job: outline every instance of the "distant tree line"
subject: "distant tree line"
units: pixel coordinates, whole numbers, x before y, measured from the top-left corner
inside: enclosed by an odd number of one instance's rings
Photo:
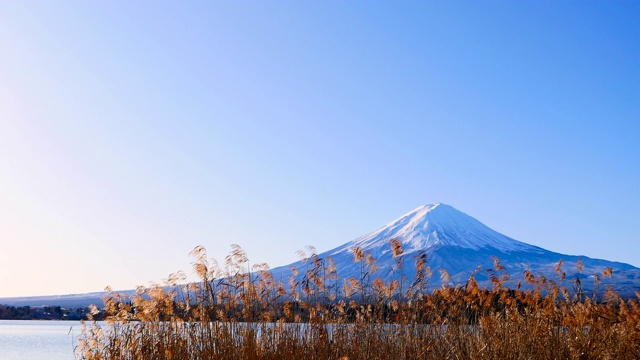
[[[0,305],[0,320],[78,320],[87,319],[86,315],[89,311],[88,308],[83,308],[69,309],[58,306],[44,306],[38,307],[22,306],[18,307],[6,305]]]

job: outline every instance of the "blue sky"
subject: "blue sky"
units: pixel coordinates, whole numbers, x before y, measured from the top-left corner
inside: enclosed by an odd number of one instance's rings
[[[640,37],[640,4],[631,1],[547,2],[180,2],[36,2],[8,1],[0,14],[0,235],[0,297],[101,291],[106,285],[121,289],[160,280],[176,270],[190,271],[189,250],[201,243],[212,257],[223,258],[234,242],[245,248],[252,260],[280,266],[298,259],[294,252],[310,244],[324,251],[372,231],[421,204],[446,202],[508,236],[554,251],[640,264],[637,228],[640,218]]]

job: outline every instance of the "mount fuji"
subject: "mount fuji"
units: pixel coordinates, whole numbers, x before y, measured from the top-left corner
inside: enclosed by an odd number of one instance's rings
[[[593,289],[594,274],[598,274],[602,280],[601,289],[608,285],[613,285],[615,291],[622,296],[634,296],[634,292],[640,289],[640,269],[628,264],[580,256],[561,254],[521,242],[496,232],[470,216],[448,205],[439,203],[418,207],[377,230],[335,248],[316,255],[318,259],[333,259],[339,279],[360,278],[362,269],[362,262],[354,262],[354,249],[360,248],[365,256],[376,258],[377,272],[371,275],[372,280],[378,277],[387,282],[399,279],[398,260],[403,264],[402,274],[410,285],[416,273],[416,258],[426,255],[426,264],[432,271],[433,275],[429,280],[429,288],[439,287],[443,283],[438,270],[445,269],[451,277],[444,282],[448,285],[464,285],[472,274],[480,286],[491,288],[490,276],[495,265],[493,259],[497,258],[506,269],[510,279],[503,284],[514,289],[523,278],[526,270],[536,276],[543,275],[547,278],[559,282],[559,276],[555,271],[558,262],[563,259],[562,270],[567,275],[563,285],[570,289],[572,285],[571,279],[580,278],[586,292]],[[13,298],[0,298],[0,304],[23,306],[58,305],[65,307],[87,306],[92,303],[99,304],[104,293]],[[301,280],[310,264],[303,260],[270,270],[275,280],[286,282],[292,274],[292,268],[298,269],[297,279]],[[395,258],[390,243],[392,239],[398,241],[404,252]],[[610,267],[613,275],[605,279],[601,272]],[[580,261],[582,265],[582,272],[577,269]],[[123,293],[135,293],[132,289]]]
[[[371,278],[379,277],[386,281],[398,278],[398,260],[402,261],[403,267],[402,271],[408,283],[412,282],[416,272],[415,259],[426,253],[426,264],[432,271],[433,275],[429,281],[430,287],[439,287],[443,282],[438,271],[444,268],[451,278],[445,282],[450,285],[464,284],[473,273],[479,285],[491,288],[490,276],[494,267],[494,259],[498,259],[508,273],[508,279],[503,285],[515,288],[520,280],[523,284],[526,270],[536,276],[541,275],[560,283],[560,276],[555,271],[559,261],[563,261],[561,271],[566,275],[564,286],[571,288],[571,279],[580,278],[585,290],[592,290],[596,273],[602,281],[601,289],[610,284],[621,295],[631,295],[640,288],[640,269],[628,264],[580,256],[561,254],[521,242],[496,232],[472,217],[446,204],[438,203],[418,207],[379,229],[340,246],[317,255],[319,259],[332,258],[340,279],[357,278],[361,276],[362,264],[354,262],[354,248],[360,248],[365,255],[370,254],[375,259],[378,270]],[[271,270],[275,279],[287,279],[291,274],[291,268],[299,269],[300,275],[308,264],[303,260]],[[399,241],[403,250],[402,255],[394,257],[390,243],[392,239]],[[601,274],[606,268],[611,268],[613,275],[606,278]]]

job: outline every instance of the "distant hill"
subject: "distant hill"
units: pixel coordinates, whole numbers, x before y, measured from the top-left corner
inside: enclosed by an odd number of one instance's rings
[[[69,309],[83,308],[93,304],[99,307],[103,305],[102,296],[106,293],[102,292],[94,292],[92,293],[42,296],[19,297],[5,298],[0,298],[0,304],[8,305],[17,307],[22,306],[29,306],[33,307],[46,306],[58,306]],[[133,294],[136,291],[130,290],[129,291],[125,291],[125,293]]]

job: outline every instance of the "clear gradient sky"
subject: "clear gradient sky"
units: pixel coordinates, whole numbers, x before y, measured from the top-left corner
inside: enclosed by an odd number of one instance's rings
[[[279,266],[298,260],[295,251],[309,245],[325,251],[373,230],[422,204],[444,201],[507,236],[554,251],[640,264],[640,3],[636,1],[437,1],[321,1],[261,2],[219,1],[9,1],[1,3],[0,17],[0,297],[102,291],[107,284],[118,290],[159,281],[175,270],[190,272],[189,250],[201,243],[211,255],[222,260],[234,242],[246,249],[252,261]]]

